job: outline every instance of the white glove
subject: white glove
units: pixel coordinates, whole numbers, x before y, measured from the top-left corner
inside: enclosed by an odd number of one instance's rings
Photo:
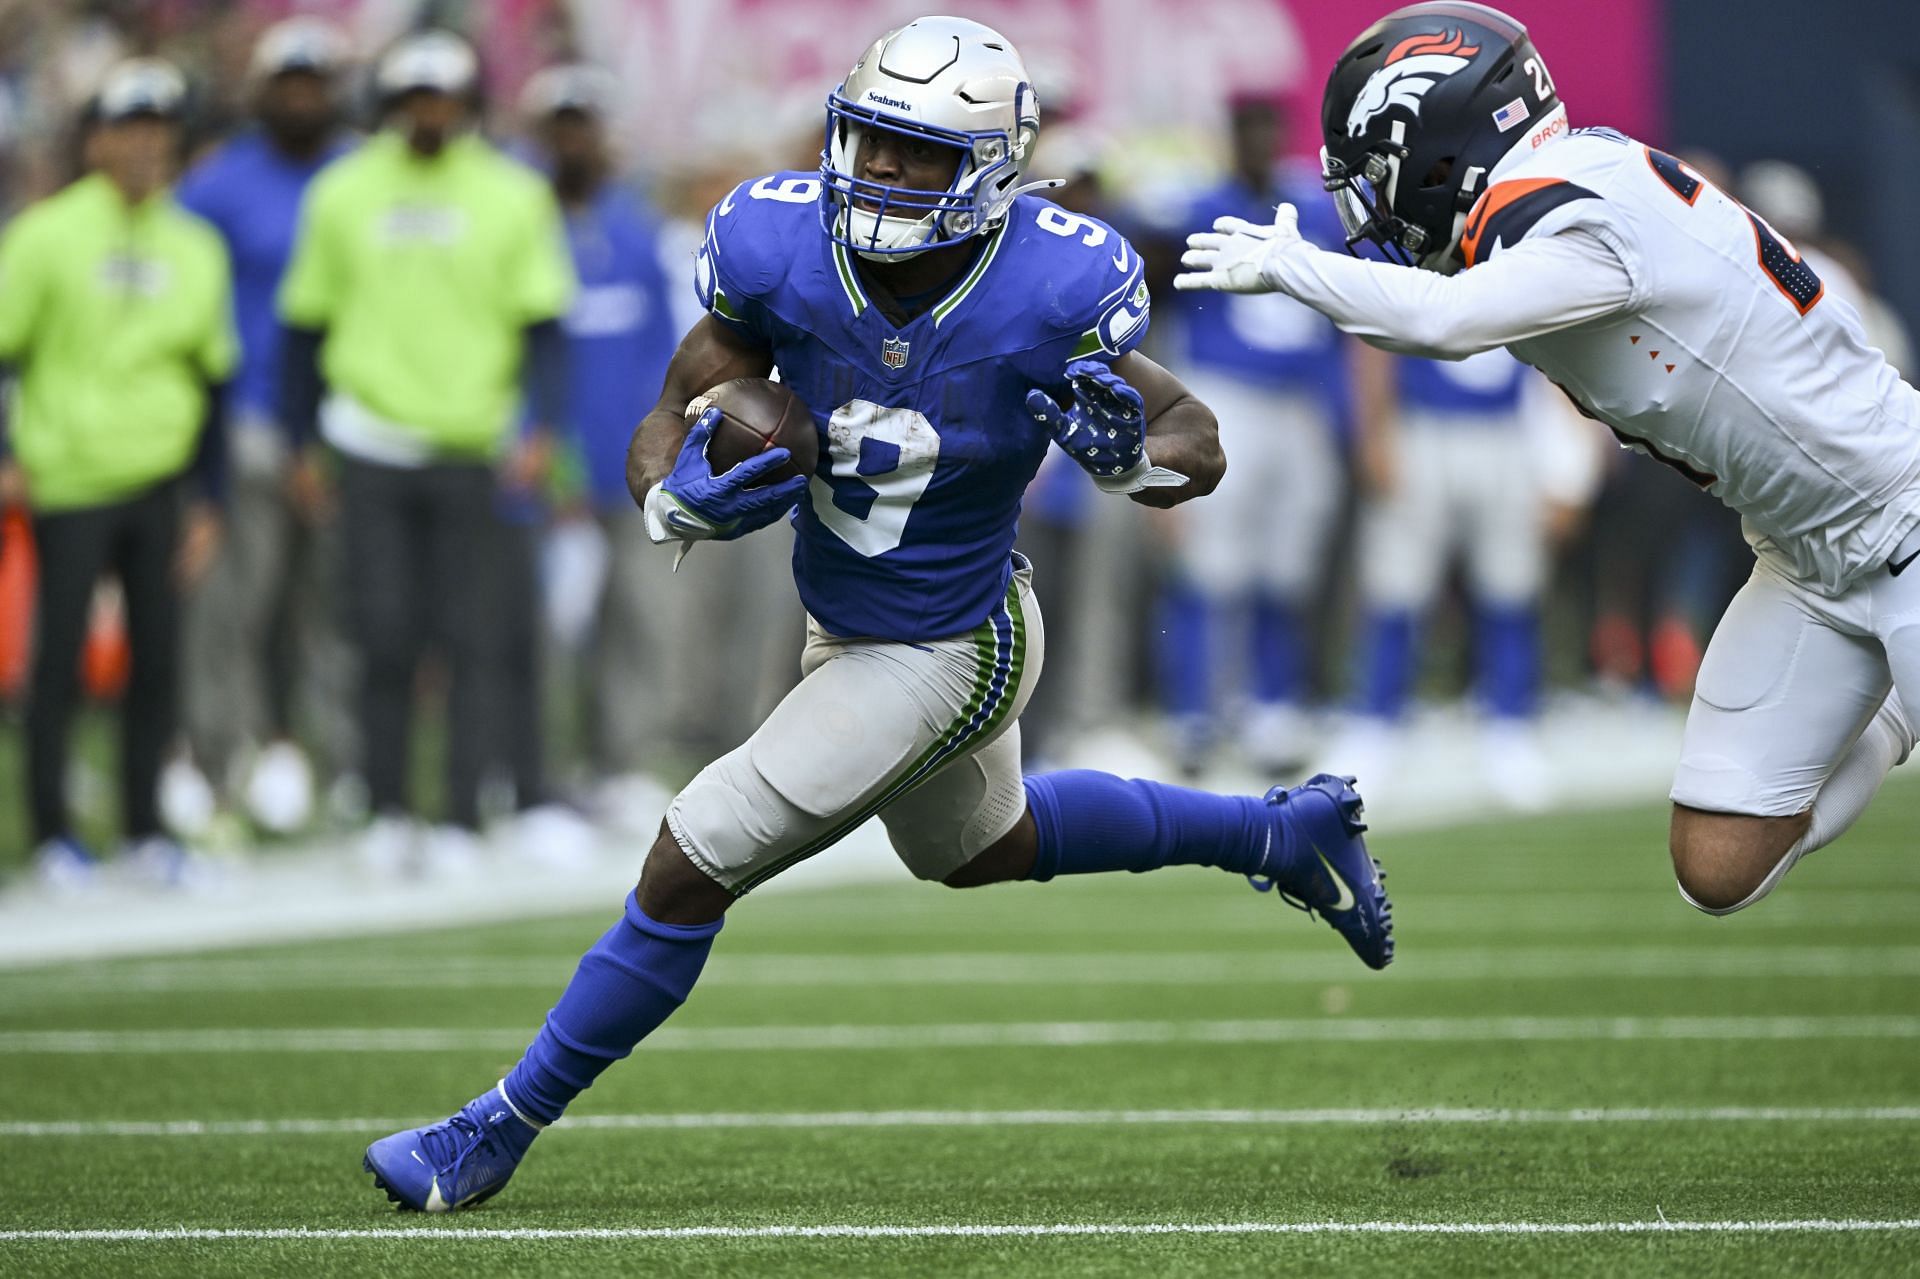
[[[1175,288],[1182,290],[1208,289],[1236,293],[1264,293],[1274,291],[1274,286],[1265,278],[1264,267],[1279,255],[1304,242],[1297,229],[1297,209],[1289,202],[1278,205],[1272,225],[1262,225],[1229,215],[1215,220],[1212,230],[1192,233],[1180,263],[1187,269],[1175,278]]]

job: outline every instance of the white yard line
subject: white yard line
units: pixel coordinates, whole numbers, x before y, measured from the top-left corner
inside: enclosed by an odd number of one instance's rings
[[[1534,1109],[1425,1107],[1418,1108],[897,1110],[805,1112],[738,1112],[580,1115],[561,1120],[559,1127],[588,1130],[867,1129],[943,1127],[1158,1126],[1515,1125],[1855,1123],[1920,1123],[1920,1106],[1850,1107],[1685,1107]],[[258,1120],[128,1120],[0,1121],[0,1138],[195,1137],[382,1134],[433,1121],[429,1116]]]
[[[1920,1015],[1872,1016],[1457,1017],[1006,1022],[908,1025],[802,1025],[665,1029],[646,1040],[646,1051],[898,1050],[967,1047],[1071,1047],[1113,1045],[1290,1043],[1294,1042],[1404,1042],[1920,1039]],[[476,1052],[520,1051],[530,1039],[531,1028],[334,1028],[0,1031],[0,1055],[81,1054]]]
[[[1748,1234],[1905,1232],[1920,1229],[1920,1219],[1656,1220],[1583,1222],[1420,1222],[1416,1221],[1220,1222],[762,1226],[758,1227],[508,1228],[419,1226],[414,1228],[311,1229],[307,1228],[237,1229],[198,1228],[23,1230],[0,1230],[0,1241],[165,1243],[183,1241],[352,1240],[480,1240],[505,1241],[616,1240],[888,1239],[1010,1237],[1105,1237],[1187,1235],[1314,1235],[1373,1234],[1506,1236],[1638,1234]]]
[[[704,987],[793,987],[961,985],[1173,985],[1218,983],[1321,985],[1363,977],[1346,954],[1284,955],[1254,951],[1217,950],[1188,952],[941,952],[924,954],[770,953],[715,957],[700,978]],[[0,973],[0,1009],[86,994],[125,995],[299,990],[541,988],[563,984],[573,967],[572,959],[456,957],[427,964],[388,958],[349,957],[336,959],[304,958],[168,960],[51,971]],[[1602,979],[1726,979],[1920,976],[1920,946],[1624,947],[1614,948],[1526,948],[1511,950],[1437,950],[1410,957],[1390,975],[1393,982]]]

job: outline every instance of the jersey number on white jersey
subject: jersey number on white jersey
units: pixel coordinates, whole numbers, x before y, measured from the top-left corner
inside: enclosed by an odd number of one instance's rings
[[[852,548],[868,559],[884,554],[900,545],[911,510],[929,486],[939,454],[939,436],[927,418],[916,410],[885,407],[856,398],[834,410],[827,429],[832,480],[811,476],[809,494],[816,517]]]
[[[1799,253],[1754,212],[1740,205],[1753,227],[1759,266],[1803,316],[1824,297],[1824,285],[1817,274],[1803,261]],[[1708,183],[1674,156],[1649,147],[1647,153],[1649,163],[1662,182],[1689,206],[1693,206]]]

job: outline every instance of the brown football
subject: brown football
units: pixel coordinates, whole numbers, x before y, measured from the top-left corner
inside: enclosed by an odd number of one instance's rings
[[[689,402],[685,418],[691,426],[709,407],[717,407],[723,415],[712,431],[706,450],[711,473],[718,475],[769,448],[786,447],[791,459],[761,482],[772,483],[794,476],[812,476],[818,459],[818,438],[812,415],[806,404],[785,384],[761,378],[738,378],[717,385]]]

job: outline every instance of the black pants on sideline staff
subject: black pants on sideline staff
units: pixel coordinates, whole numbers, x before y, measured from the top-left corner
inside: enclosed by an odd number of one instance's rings
[[[437,463],[411,468],[340,458],[346,629],[362,665],[359,715],[370,804],[376,814],[398,815],[416,811],[408,798],[408,766],[417,671],[429,650],[440,655],[446,669],[446,820],[477,830],[482,770],[499,753],[492,747],[502,719],[505,643],[496,597],[500,528],[495,477],[491,466],[479,463]]]
[[[531,524],[503,519],[497,530],[500,545],[493,594],[502,633],[501,717],[492,732],[492,764],[501,768],[512,781],[517,809],[523,810],[545,803],[550,798],[545,779],[545,688],[541,630],[543,622],[539,573],[539,529]]]
[[[33,515],[33,529],[39,562],[36,602],[37,631],[27,718],[32,819],[36,843],[73,833],[64,792],[71,720],[78,695],[79,667],[95,584],[110,571],[122,585],[131,658],[130,676],[122,712],[121,793],[124,834],[129,841],[160,834],[157,792],[162,757],[176,730],[179,639],[179,599],[173,566],[180,530],[181,492],[172,480],[131,499],[100,507]]]

